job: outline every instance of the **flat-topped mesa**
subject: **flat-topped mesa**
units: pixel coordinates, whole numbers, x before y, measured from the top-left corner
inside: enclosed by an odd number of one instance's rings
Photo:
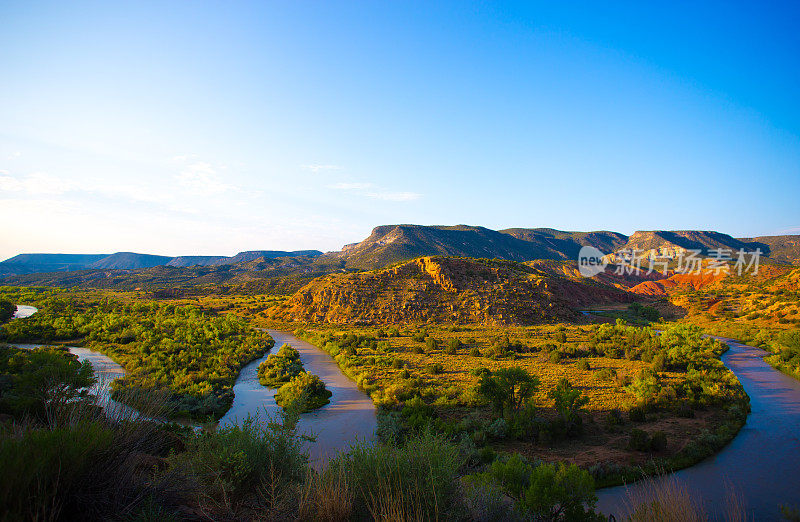
[[[294,294],[286,303],[270,309],[269,314],[274,319],[326,323],[390,324],[395,323],[464,323],[498,325],[522,325],[575,319],[578,315],[575,308],[588,303],[630,301],[631,295],[619,289],[593,281],[561,275],[555,270],[544,270],[525,264],[509,261],[431,256],[418,258],[389,268],[368,272],[328,275],[314,280]]]
[[[637,231],[629,237],[628,241],[613,253],[608,253],[605,259],[610,262],[617,262],[627,254],[634,250],[637,256],[647,258],[651,256],[675,258],[693,251],[697,251],[702,255],[708,255],[713,254],[717,251],[735,253],[741,250],[750,251],[760,248],[763,255],[769,255],[769,248],[765,245],[755,242],[737,239],[727,234],[714,231],[684,230],[669,231],[659,230],[652,231]]]

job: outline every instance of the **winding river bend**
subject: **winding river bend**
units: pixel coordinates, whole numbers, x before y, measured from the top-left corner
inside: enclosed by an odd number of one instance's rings
[[[701,496],[706,511],[715,519],[720,516],[731,487],[742,495],[750,516],[757,520],[779,520],[779,504],[800,505],[800,382],[779,372],[764,362],[765,351],[730,339],[720,338],[731,346],[721,360],[740,380],[751,400],[751,412],[745,425],[733,441],[717,454],[692,467],[677,472],[671,475]],[[298,426],[300,431],[316,435],[316,441],[307,443],[313,462],[318,465],[356,440],[373,440],[376,423],[376,411],[371,399],[358,389],[354,382],[344,375],[330,356],[314,346],[286,332],[268,330],[278,347],[287,342],[299,351],[306,370],[319,375],[333,393],[330,404],[301,416]],[[248,415],[277,413],[278,407],[274,400],[275,390],[261,386],[257,379],[257,367],[267,356],[245,365],[234,385],[235,398],[232,407],[220,421],[223,426],[238,423]],[[124,375],[124,369],[106,356],[85,348],[68,347],[79,359],[91,361],[96,371],[106,383]],[[619,515],[624,511],[628,491],[623,486],[598,490],[598,506],[603,513]],[[37,312],[33,306],[19,306],[15,317],[22,319]],[[626,488],[636,490],[644,487],[640,482]],[[31,348],[39,345],[17,345],[23,348]]]
[[[298,432],[316,435],[316,441],[306,443],[313,463],[320,464],[337,453],[347,449],[355,440],[372,441],[377,422],[376,409],[371,399],[357,387],[355,383],[342,373],[335,361],[327,353],[287,332],[266,330],[275,340],[275,351],[286,342],[298,351],[305,370],[319,376],[332,393],[329,404],[300,416]],[[220,421],[221,426],[238,423],[249,415],[262,414],[275,415],[280,409],[273,398],[277,390],[261,386],[257,377],[257,367],[268,355],[245,366],[234,384],[235,399],[231,408]]]
[[[327,389],[332,392],[330,403],[319,409],[301,415],[297,426],[300,433],[315,436],[316,440],[304,442],[314,465],[320,465],[339,452],[347,449],[355,441],[372,441],[377,423],[376,410],[372,400],[357,387],[355,383],[342,373],[335,361],[327,353],[289,333],[275,330],[266,330],[275,340],[275,348],[269,353],[274,353],[283,343],[289,343],[298,351],[306,371],[316,374],[325,382]],[[269,354],[244,366],[234,384],[234,400],[230,409],[220,420],[219,426],[236,425],[249,416],[276,416],[280,410],[273,397],[277,390],[260,385],[257,376],[258,366]],[[69,351],[77,356],[80,361],[91,361],[99,382],[91,391],[99,397],[104,407],[136,417],[136,411],[109,398],[109,384],[115,379],[124,376],[125,370],[117,363],[105,355],[87,348],[68,346]],[[18,305],[15,319],[21,319],[32,315],[38,310],[33,306]],[[32,349],[42,345],[36,344],[16,344],[19,348]]]
[[[755,520],[780,520],[779,504],[800,506],[800,382],[772,368],[762,359],[768,352],[727,338],[717,338],[729,344],[730,348],[722,357],[722,361],[737,377],[750,397],[751,412],[744,427],[730,444],[717,454],[692,467],[677,472],[671,475],[701,497],[706,511],[712,518],[721,518],[731,486],[742,497],[748,512]],[[598,506],[603,513],[619,515],[624,509],[627,492],[624,486],[598,490]],[[634,491],[647,487],[637,483],[627,487]]]

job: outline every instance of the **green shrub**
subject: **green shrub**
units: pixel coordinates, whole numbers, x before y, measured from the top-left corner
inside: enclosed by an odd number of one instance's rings
[[[438,347],[438,342],[435,338],[431,337],[428,337],[425,341],[426,352],[431,352],[437,349]]]
[[[279,387],[288,382],[303,371],[303,366],[301,361],[299,352],[289,344],[284,344],[276,354],[272,354],[264,361],[259,365],[257,374],[260,384],[264,386],[275,387]]]
[[[577,365],[576,365],[578,369],[585,371],[590,371],[591,369],[588,359],[583,358],[578,361]]]
[[[562,359],[563,355],[561,351],[557,350],[550,352],[549,361],[552,363],[559,363]]]
[[[677,408],[676,413],[679,417],[686,418],[695,418],[695,412],[689,404],[682,402]]]
[[[629,448],[640,451],[650,451],[650,439],[648,433],[643,430],[637,428],[631,429],[629,444]]]
[[[233,518],[229,512],[219,513],[220,509],[246,505],[256,499],[266,503],[275,499],[264,493],[276,487],[286,492],[300,484],[308,472],[308,455],[302,450],[302,441],[294,429],[294,419],[285,415],[278,419],[260,419],[249,417],[239,426],[230,426],[211,431],[194,433],[187,442],[186,451],[172,456],[169,460],[172,468],[196,480],[202,506],[218,513],[216,518]]]
[[[528,520],[569,521],[592,520],[605,520],[594,513],[594,509],[597,499],[594,493],[594,480],[590,474],[574,465],[540,463],[532,466],[520,454],[516,453],[509,457],[496,459],[490,466],[488,471],[468,477],[468,483],[472,486],[498,486],[515,501],[520,518]]]
[[[667,439],[666,434],[662,431],[657,431],[652,434],[650,441],[649,448],[652,451],[663,451],[667,446]]]
[[[579,414],[582,407],[588,403],[589,398],[583,395],[581,391],[571,385],[568,379],[562,378],[558,382],[554,388],[549,392],[549,396],[554,400],[556,409],[564,426],[567,435],[576,435],[580,434],[582,427],[582,420]]]
[[[606,421],[609,426],[618,426],[624,423],[624,421],[620,410],[616,408],[609,411],[606,417]]]
[[[158,424],[137,422],[109,423],[103,415],[92,416],[75,410],[70,424],[48,428],[19,424],[12,432],[0,428],[0,503],[3,520],[113,520],[125,511],[134,512],[140,508],[147,497],[159,504],[170,508],[181,496],[161,479],[151,479],[152,469],[146,464],[154,459],[150,455],[164,456],[169,449],[169,437]]]
[[[94,370],[89,362],[79,363],[76,356],[64,349],[44,347],[28,350],[0,346],[0,412],[16,416],[29,415],[42,420],[47,414],[52,415],[65,408],[73,401],[85,395],[87,387],[95,383]]]
[[[445,353],[451,355],[455,355],[458,349],[462,348],[462,344],[460,340],[455,338],[452,338],[447,341]]]
[[[472,347],[469,353],[470,356],[475,357],[480,357],[482,356],[481,352],[478,347]]]
[[[12,318],[16,312],[16,305],[10,301],[5,299],[0,299],[0,323],[4,323]]]
[[[589,472],[580,469],[574,464],[553,464],[543,463],[533,469],[529,479],[530,484],[521,498],[520,505],[535,520],[559,520],[570,521],[593,520],[597,521],[606,519],[594,513],[597,500],[594,481]]]
[[[427,371],[432,374],[439,374],[443,372],[444,368],[442,364],[440,363],[434,363],[426,366]]]
[[[603,368],[595,371],[594,376],[597,380],[604,381],[613,381],[617,375],[615,370],[612,368]]]
[[[646,414],[644,408],[638,406],[634,406],[629,409],[628,413],[628,417],[630,421],[635,422],[646,422]]]
[[[275,396],[275,401],[285,409],[295,409],[300,412],[310,411],[329,403],[332,392],[326,389],[324,382],[316,375],[305,372],[301,372],[278,390]]]
[[[418,342],[425,342],[425,339],[427,335],[427,333],[423,330],[424,331],[415,332],[411,337],[413,341]]]
[[[539,387],[540,381],[537,377],[531,375],[521,367],[500,368],[492,373],[483,375],[479,383],[479,392],[490,402],[497,413],[501,416],[520,410],[526,401],[530,399]]]
[[[354,519],[373,519],[386,520],[390,512],[393,520],[432,520],[446,518],[445,512],[455,501],[458,482],[458,473],[463,461],[457,446],[444,436],[423,432],[408,438],[402,446],[356,444],[347,452],[339,455],[331,461],[325,473],[340,474],[346,478],[349,491],[353,494]]]

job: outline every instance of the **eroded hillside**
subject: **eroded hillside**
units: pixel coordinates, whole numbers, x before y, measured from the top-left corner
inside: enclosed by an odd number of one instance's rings
[[[421,257],[391,268],[369,272],[327,275],[316,279],[298,291],[285,303],[268,311],[272,319],[329,323],[352,323],[369,324],[443,322],[508,325],[519,325],[575,319],[581,306],[588,304],[629,301],[631,295],[621,290],[595,281],[557,274],[551,267],[539,267],[509,261],[440,257]]]

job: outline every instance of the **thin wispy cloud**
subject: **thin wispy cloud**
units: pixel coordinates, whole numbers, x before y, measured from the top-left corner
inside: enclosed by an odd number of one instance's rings
[[[390,201],[395,201],[400,202],[417,200],[421,198],[423,194],[412,192],[393,192],[384,191],[380,192],[369,192],[365,194],[368,198]]]
[[[310,164],[308,165],[302,165],[302,168],[309,170],[316,173],[323,171],[332,171],[343,170],[343,167],[338,165],[324,164]]]
[[[392,191],[377,187],[374,183],[366,182],[340,182],[327,186],[331,189],[349,191],[367,198],[388,201],[403,202],[416,200],[421,198],[423,194],[409,191]]]
[[[363,190],[371,188],[374,186],[372,183],[359,183],[338,183],[329,185],[330,188],[338,190]]]
[[[232,190],[234,187],[222,181],[215,168],[210,163],[198,161],[186,166],[177,177],[179,184],[194,194],[201,195],[213,195],[218,194]]]
[[[0,192],[20,192],[32,195],[59,195],[74,189],[75,187],[74,183],[42,173],[35,173],[23,177],[13,176],[6,171],[0,171]]]

